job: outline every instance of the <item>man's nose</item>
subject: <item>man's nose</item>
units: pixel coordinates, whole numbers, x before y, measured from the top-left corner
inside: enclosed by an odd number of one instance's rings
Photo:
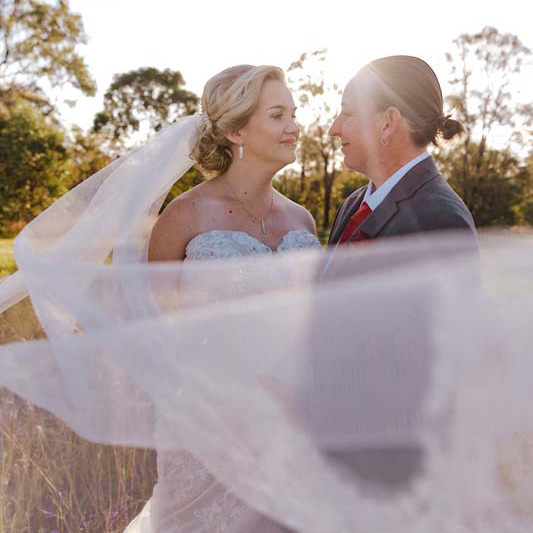
[[[331,126],[329,129],[328,134],[331,136],[336,137],[340,136],[340,132],[338,126],[338,117],[336,117]]]

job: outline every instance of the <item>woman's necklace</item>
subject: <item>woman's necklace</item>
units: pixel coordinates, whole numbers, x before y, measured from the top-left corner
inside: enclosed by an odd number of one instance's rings
[[[225,182],[230,190],[232,195],[241,205],[246,213],[256,222],[260,224],[263,236],[267,234],[267,230],[265,220],[268,215],[271,211],[273,206],[274,195],[274,191],[272,189],[272,195],[270,207],[264,216],[259,219],[250,212],[246,207],[244,203],[238,196],[233,189],[229,184],[229,182]]]

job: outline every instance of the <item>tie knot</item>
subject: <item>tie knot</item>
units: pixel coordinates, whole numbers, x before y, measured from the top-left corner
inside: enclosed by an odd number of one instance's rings
[[[346,225],[340,240],[340,244],[347,242],[351,238],[361,225],[367,217],[372,211],[369,205],[364,201],[355,213],[351,216]]]

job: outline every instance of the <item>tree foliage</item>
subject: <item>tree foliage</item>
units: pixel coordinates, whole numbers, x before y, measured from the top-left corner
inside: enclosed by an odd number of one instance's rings
[[[71,133],[71,137],[65,140],[65,146],[68,152],[68,163],[67,168],[69,188],[71,188],[85,180],[88,177],[94,174],[113,160],[113,157],[104,149],[105,145],[105,139],[101,139],[99,135],[90,132],[86,133],[78,127],[74,127]]]
[[[1,0],[0,5],[0,113],[6,116],[10,106],[20,99],[25,99],[40,107],[43,112],[50,113],[54,110],[40,84],[45,79],[51,87],[62,87],[66,84],[70,84],[86,95],[94,95],[96,91],[95,83],[90,76],[85,62],[76,50],[79,45],[86,42],[81,16],[70,12],[68,2],[64,0],[59,0],[54,4],[36,0]]]
[[[68,190],[69,180],[67,169],[68,154],[65,148],[62,134],[28,103],[22,102],[11,108],[9,119],[0,119],[0,227],[5,237],[18,229],[42,211]]]
[[[91,158],[90,169],[85,169],[75,148],[77,140],[70,145],[54,115],[55,110],[44,89],[60,89],[69,84],[87,95],[95,95],[96,87],[77,48],[86,41],[81,16],[70,12],[67,0],[51,2],[35,0],[0,0],[0,215],[1,231],[5,235],[16,231],[86,176],[88,172],[103,162],[94,156],[95,152],[84,154],[85,159]]]
[[[274,182],[275,188],[290,199],[305,206],[312,215],[316,222],[317,231],[321,240],[325,242],[329,233],[331,223],[324,225],[324,189],[323,174],[309,171],[305,176],[305,181],[302,182],[301,171],[290,169],[280,174]],[[335,213],[345,199],[353,192],[368,183],[368,178],[356,172],[343,168],[338,171],[331,192],[331,201],[330,212]]]
[[[459,144],[453,144],[451,149],[441,149],[438,154],[441,164],[446,166],[450,181],[472,212],[477,225],[514,224],[524,219],[520,214],[521,197],[528,173],[512,151],[526,148],[528,142],[523,125],[531,121],[532,109],[519,100],[513,87],[531,58],[531,52],[515,35],[499,33],[496,28],[486,27],[477,34],[462,34],[453,42],[454,50],[446,55],[451,71],[450,83],[453,93],[447,100],[466,130],[462,140]],[[503,146],[499,151],[492,147],[498,140]]]
[[[333,121],[334,111],[331,106],[331,101],[340,100],[341,92],[336,84],[331,82],[325,74],[323,68],[327,55],[327,50],[318,50],[314,52],[302,54],[299,59],[289,66],[289,85],[296,94],[303,111],[309,118],[309,123],[302,136],[298,159],[301,168],[300,181],[300,189],[303,196],[304,182],[308,174],[316,174],[321,176],[323,199],[322,217],[319,226],[325,228],[329,228],[333,207],[332,197],[335,180],[339,173],[340,163],[337,141],[328,134],[329,124]]]
[[[468,142],[476,134],[480,140],[479,149],[483,150],[491,136],[499,128],[506,128],[512,135],[513,141],[524,142],[517,130],[523,108],[523,102],[516,98],[515,84],[519,76],[523,74],[523,69],[531,59],[531,50],[522,44],[518,37],[509,33],[503,34],[493,27],[485,27],[481,32],[474,34],[462,34],[453,41],[454,50],[446,55],[451,71],[450,83],[453,93],[447,100],[455,108],[466,130]]]
[[[143,133],[150,134],[179,117],[196,111],[198,98],[184,87],[183,77],[179,71],[144,68],[117,75],[106,93],[102,112],[97,114],[92,131],[84,132],[78,127],[66,135],[50,114],[51,107],[38,82],[45,77],[53,87],[68,82],[90,95],[94,88],[83,62],[75,52],[76,45],[84,41],[81,19],[69,12],[65,1],[49,4],[35,0],[0,0],[0,97],[0,221],[4,235],[12,234],[68,190],[96,172],[125,150],[127,141],[139,140]],[[533,154],[527,159],[517,152],[517,147],[526,150],[533,125],[533,106],[516,98],[512,86],[516,74],[523,74],[532,53],[514,36],[500,33],[493,28],[486,28],[477,34],[459,36],[453,43],[454,49],[448,56],[452,73],[452,96],[447,100],[466,127],[466,134],[459,141],[436,149],[434,155],[441,170],[471,210],[478,226],[533,224]],[[320,237],[324,240],[329,232],[333,214],[347,196],[367,182],[367,178],[343,167],[337,144],[327,133],[334,116],[333,106],[340,101],[340,90],[331,80],[335,76],[326,74],[326,50],[304,54],[288,68],[289,84],[300,107],[299,119],[305,122],[300,137],[297,166],[288,168],[277,177],[274,184],[283,194],[308,208],[315,218]],[[193,167],[170,191],[162,208],[176,196],[204,180]],[[495,133],[501,134],[506,128],[509,133],[507,145],[496,148]]]
[[[531,176],[528,170],[510,150],[486,149],[484,157],[480,167],[476,156],[479,150],[479,143],[470,142],[469,147],[470,152],[466,158],[466,164],[471,166],[466,169],[469,180],[466,185],[463,179],[465,161],[464,154],[460,151],[449,151],[445,154],[436,154],[437,163],[444,176],[448,176],[450,184],[463,199],[468,206],[478,227],[489,226],[511,226],[525,222],[526,191],[531,185]]]
[[[174,122],[178,117],[194,113],[197,108],[198,97],[193,93],[183,88],[185,82],[180,72],[168,69],[161,71],[155,68],[142,68],[114,76],[112,84],[106,92],[104,98],[104,110],[95,116],[93,128],[93,132],[107,131],[114,140],[125,139],[140,130],[141,124],[148,124],[150,132],[158,131],[163,125]]]

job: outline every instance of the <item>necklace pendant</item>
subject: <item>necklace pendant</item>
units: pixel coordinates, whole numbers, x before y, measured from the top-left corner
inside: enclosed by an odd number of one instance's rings
[[[261,219],[261,229],[263,234],[266,235],[267,232],[264,219]]]

